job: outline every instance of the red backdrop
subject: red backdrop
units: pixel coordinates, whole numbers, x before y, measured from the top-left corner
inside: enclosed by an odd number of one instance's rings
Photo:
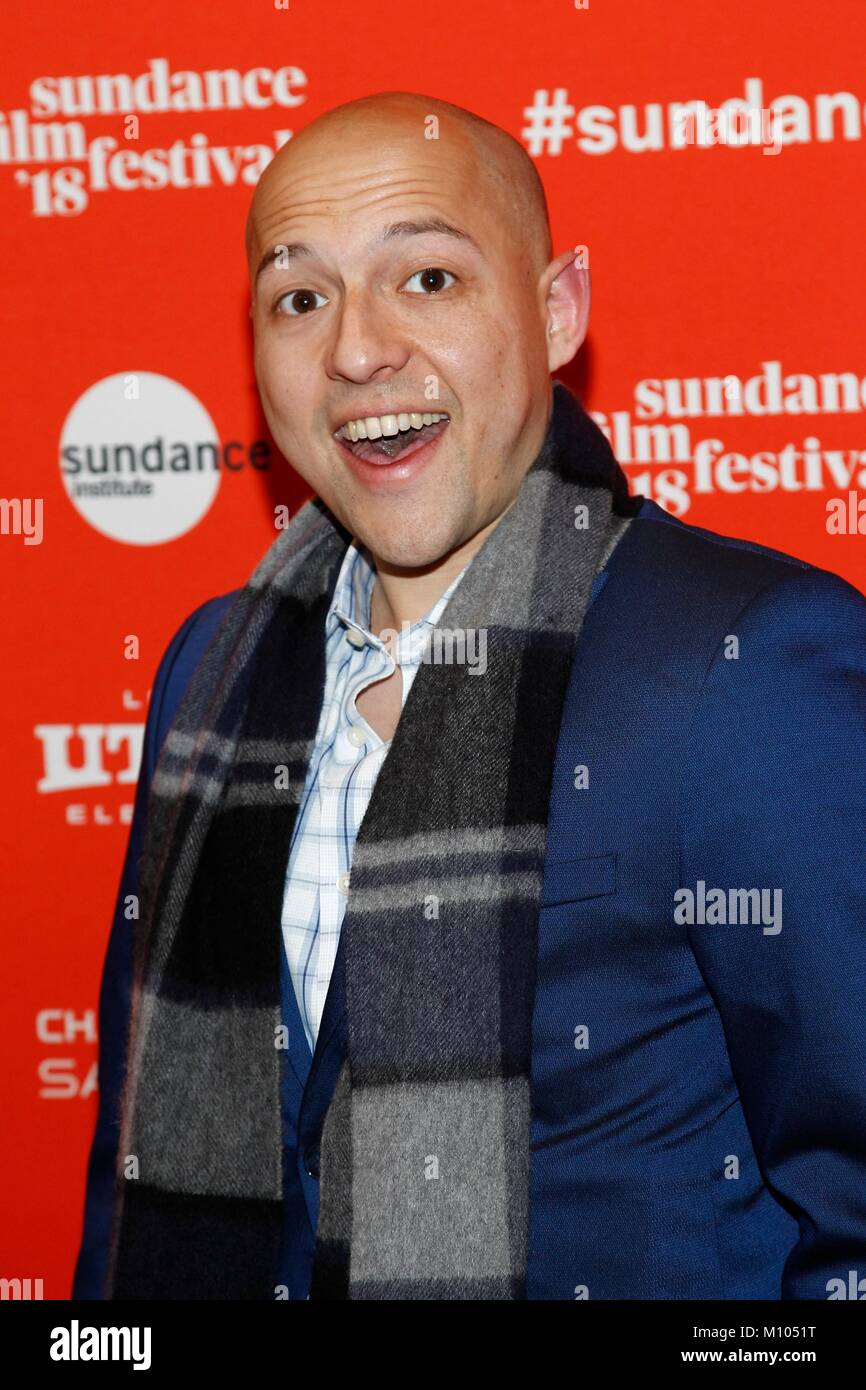
[[[856,533],[856,505],[866,494],[863,226],[866,7],[861,0],[728,0],[589,0],[439,2],[414,10],[401,0],[300,0],[180,6],[161,0],[117,8],[103,0],[45,0],[6,25],[0,142],[6,323],[1,342],[6,407],[2,467],[4,818],[3,857],[5,1042],[0,1277],[42,1279],[45,1298],[67,1297],[80,1233],[86,1157],[95,1118],[96,1007],[100,972],[122,862],[150,683],[168,639],[195,605],[244,582],[273,537],[274,502],[300,503],[306,489],[270,445],[253,380],[242,230],[253,184],[276,148],[327,108],[372,91],[409,87],[465,105],[515,133],[535,158],[549,195],[555,247],[586,246],[594,281],[591,338],[564,378],[608,428],[635,487],[691,522],[788,550],[866,587],[866,535]],[[705,102],[705,124],[677,125],[676,103]],[[164,466],[187,450],[197,465],[185,473]],[[119,478],[138,479],[139,492],[112,492]],[[828,502],[841,516],[828,530]]]

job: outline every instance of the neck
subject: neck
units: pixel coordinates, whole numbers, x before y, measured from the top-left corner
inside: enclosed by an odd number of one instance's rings
[[[378,635],[383,628],[400,630],[404,622],[411,625],[428,613],[457,575],[471,560],[517,499],[518,492],[497,518],[465,542],[456,547],[434,564],[417,569],[394,566],[367,549],[367,554],[377,573],[371,599],[371,630]],[[541,432],[542,443],[547,432],[553,407],[553,398],[551,392],[545,424]],[[540,442],[531,457],[535,458],[541,447]]]
[[[408,569],[394,566],[368,551],[377,575],[371,598],[371,630],[378,635],[384,627],[400,631],[404,622],[410,625],[429,612],[454,579],[474,556],[511,506],[513,502],[498,517],[466,542],[451,551],[435,564],[418,569]]]

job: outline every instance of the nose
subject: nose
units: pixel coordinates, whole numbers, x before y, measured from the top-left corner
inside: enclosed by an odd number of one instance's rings
[[[361,383],[377,378],[380,373],[398,372],[405,366],[411,354],[410,347],[387,309],[368,288],[347,291],[334,319],[333,338],[328,355],[327,370],[330,377]]]

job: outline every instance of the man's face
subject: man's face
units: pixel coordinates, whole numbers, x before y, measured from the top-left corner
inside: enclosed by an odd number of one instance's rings
[[[274,438],[287,459],[348,530],[390,565],[417,568],[435,563],[497,519],[512,501],[544,437],[550,405],[550,384],[538,266],[533,269],[464,133],[426,141],[422,120],[396,117],[392,125],[325,134],[295,148],[279,177],[261,189],[255,215],[250,274],[279,246],[297,248],[264,268],[252,290],[256,375],[265,415]],[[346,423],[374,418],[384,433],[376,444],[377,423],[354,441],[336,436]],[[423,414],[447,414],[447,421],[417,428]],[[436,220],[465,235],[427,226]]]

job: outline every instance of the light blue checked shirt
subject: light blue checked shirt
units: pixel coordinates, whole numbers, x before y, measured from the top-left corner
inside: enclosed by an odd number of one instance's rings
[[[352,542],[345,553],[325,622],[326,666],[324,697],[317,735],[301,800],[289,857],[281,919],[285,951],[308,1044],[314,1050],[344,919],[354,843],[377,778],[390,746],[370,726],[356,708],[356,696],[371,683],[402,668],[402,708],[421,662],[429,629],[435,625],[469,564],[463,568],[430,611],[396,636],[393,655],[370,629],[370,603],[376,575],[367,549]]]

